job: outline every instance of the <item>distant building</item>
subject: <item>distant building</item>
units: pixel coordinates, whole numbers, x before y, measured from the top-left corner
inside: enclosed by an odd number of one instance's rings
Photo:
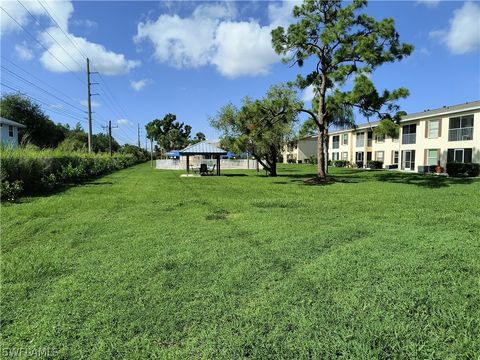
[[[473,162],[480,163],[480,101],[429,110],[404,116],[400,121],[400,128],[399,139],[374,135],[374,130],[378,122],[359,125],[354,129],[331,131],[329,135],[328,160],[345,160],[359,167],[366,167],[370,160],[382,161],[385,168],[396,168],[406,171],[416,171],[423,172],[439,163],[444,167],[447,162],[459,162],[464,163]],[[293,162],[300,163],[310,156],[316,154],[317,136],[298,140],[296,149],[286,147],[283,153],[285,162]],[[314,140],[315,146],[310,145]]]
[[[18,128],[25,128],[26,126],[11,120],[1,117],[0,118],[0,135],[1,145],[6,146],[11,146],[15,148],[18,146]]]
[[[317,135],[313,136],[307,136],[290,142],[284,149],[282,153],[284,163],[306,163],[310,160],[312,156],[316,156],[317,152]]]

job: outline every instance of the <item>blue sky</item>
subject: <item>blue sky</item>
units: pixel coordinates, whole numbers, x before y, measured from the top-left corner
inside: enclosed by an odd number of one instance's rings
[[[244,96],[262,97],[271,85],[294,79],[298,73],[308,71],[308,63],[304,69],[284,65],[271,49],[269,35],[272,27],[289,24],[293,2],[244,1],[240,2],[153,2],[105,1],[55,2],[21,1],[2,1],[1,21],[1,63],[2,93],[9,93],[13,87],[41,101],[42,108],[56,122],[75,124],[80,119],[84,127],[86,91],[83,55],[90,56],[93,70],[102,74],[92,76],[92,82],[100,82],[91,91],[101,94],[94,97],[94,131],[99,132],[108,119],[120,127],[113,132],[120,142],[135,142],[137,122],[141,125],[143,145],[144,124],[169,112],[177,115],[177,119],[193,126],[193,132],[202,131],[210,138],[219,137],[208,123],[208,117],[215,114],[219,108],[229,102],[239,104]],[[480,99],[480,6],[479,2],[440,1],[370,1],[366,11],[377,19],[393,17],[402,40],[416,46],[413,55],[399,63],[384,65],[373,73],[372,78],[379,89],[406,86],[410,91],[410,97],[400,102],[402,109],[410,113]],[[311,99],[311,91],[298,92],[307,102]],[[366,121],[358,116],[357,123]],[[25,28],[20,28],[11,17]]]

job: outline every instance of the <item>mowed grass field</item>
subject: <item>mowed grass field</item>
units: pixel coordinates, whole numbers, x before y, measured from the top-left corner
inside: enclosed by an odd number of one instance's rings
[[[391,172],[331,169],[338,182],[331,185],[311,186],[302,183],[316,171],[312,165],[281,166],[279,178],[268,178],[257,172],[226,172],[227,177],[179,178],[180,172],[155,170],[145,163],[50,196],[25,199],[16,204],[1,204],[2,269],[1,308],[2,356],[7,357],[15,351],[34,352],[46,357],[95,359],[122,358],[140,359],[151,358],[368,358],[477,359],[480,353],[480,182]]]

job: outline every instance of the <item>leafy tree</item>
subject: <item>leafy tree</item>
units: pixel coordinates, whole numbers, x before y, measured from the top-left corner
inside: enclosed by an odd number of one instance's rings
[[[206,140],[206,138],[205,134],[201,132],[197,132],[195,136],[191,142],[191,144],[195,144]]]
[[[92,135],[92,144],[93,142],[92,150],[95,152],[109,152],[109,136],[106,134],[101,133],[97,134]],[[120,148],[120,146],[116,140],[115,140],[112,135],[112,150],[113,152],[117,152]]]
[[[301,89],[313,84],[318,97],[318,111],[315,113],[307,109],[301,109],[310,115],[317,125],[320,136],[317,152],[318,162],[317,179],[321,181],[326,179],[324,147],[328,126],[327,118],[329,113],[327,103],[327,90],[333,90],[332,94],[333,102],[358,108],[361,114],[368,116],[377,115],[380,119],[399,120],[400,114],[396,100],[408,96],[408,89],[400,88],[392,91],[384,90],[380,95],[367,75],[382,64],[397,61],[411,54],[414,46],[399,42],[399,35],[395,29],[394,20],[389,18],[378,21],[364,13],[358,12],[367,5],[367,0],[356,0],[343,6],[341,0],[304,0],[302,5],[293,7],[293,15],[299,22],[290,25],[286,31],[282,26],[272,30],[272,45],[277,53],[286,56],[283,61],[293,63],[301,67],[308,58],[314,58],[314,65],[310,73],[305,76],[298,75],[297,82]],[[355,84],[350,91],[341,91],[338,87],[343,85],[353,75]]]
[[[148,138],[155,140],[161,149],[166,152],[175,149],[181,149],[187,146],[190,142],[191,126],[176,121],[176,115],[168,113],[163,119],[155,119],[146,125],[146,129]]]
[[[235,153],[249,152],[258,160],[271,176],[277,176],[276,166],[282,150],[292,134],[292,127],[297,118],[298,110],[303,104],[292,89],[284,85],[277,85],[271,87],[264,98],[254,101],[247,97],[243,101],[242,107],[238,109],[232,104],[225,105],[210,121],[211,125],[222,132],[221,146]]]
[[[0,112],[1,116],[25,125],[25,129],[19,129],[19,135],[20,139],[25,140],[40,147],[56,147],[60,142],[64,140],[69,129],[60,124],[55,124],[42,110],[39,105],[35,103],[28,98],[20,94],[9,94],[3,96],[0,100]]]

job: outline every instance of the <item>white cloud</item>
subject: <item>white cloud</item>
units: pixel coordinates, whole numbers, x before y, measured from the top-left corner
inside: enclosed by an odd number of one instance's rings
[[[132,88],[136,91],[139,91],[145,87],[150,81],[149,79],[140,79],[142,80],[134,81],[135,80],[130,81],[130,84]]]
[[[92,100],[91,103],[91,107],[93,108],[97,108],[101,106],[101,104],[97,102]],[[79,102],[81,103],[80,104],[86,107],[88,106],[87,101],[88,100],[83,100]]]
[[[271,44],[270,28],[261,26],[255,22],[251,21],[249,22],[223,22],[218,26],[215,40],[216,50],[214,55],[211,60],[212,64],[216,65],[219,72],[228,77],[235,77],[241,75],[260,75],[269,73],[269,66],[279,60],[279,56],[273,50]]]
[[[461,8],[454,11],[453,17],[450,21],[450,27],[446,30],[439,30],[431,31],[429,35],[433,38],[437,38],[447,46],[452,53],[457,54],[462,54],[479,50],[480,48],[480,5],[473,2],[466,2]]]
[[[232,2],[217,4],[208,4],[197,6],[190,16],[182,18],[177,15],[160,15],[156,21],[140,22],[134,41],[138,44],[148,39],[154,46],[154,57],[158,62],[165,63],[177,68],[192,68],[208,65],[214,65],[221,74],[231,78],[242,75],[258,75],[267,74],[271,65],[279,61],[280,57],[272,50],[270,31],[278,25],[287,25],[290,20],[292,8],[297,2],[287,1],[281,4],[272,4],[268,6],[270,25],[263,26],[257,21],[252,19],[248,21],[235,21],[236,10]]]
[[[302,99],[302,101],[307,102],[311,102],[313,99],[315,95],[314,89],[313,85],[311,85],[309,86],[303,90]]]
[[[138,61],[127,60],[123,54],[119,54],[108,50],[102,45],[90,42],[81,37],[76,37],[70,34],[71,41],[62,33],[60,29],[52,27],[47,30],[57,41],[56,43],[46,32],[40,34],[41,41],[48,46],[49,52],[44,52],[41,57],[40,60],[44,67],[53,72],[68,72],[69,70],[76,71],[85,71],[85,60],[76,47],[80,49],[82,53],[89,57],[91,61],[91,71],[97,71],[107,75],[120,75],[128,73],[130,70],[140,65]]]
[[[129,123],[128,119],[119,119],[117,122],[118,125],[125,125],[129,124]]]
[[[92,63],[92,71],[98,71],[107,75],[119,75],[127,73],[132,69],[140,65],[139,61],[127,60],[123,54],[116,53],[107,49],[102,45],[91,42],[84,38],[74,36],[68,29],[69,22],[74,10],[72,3],[68,1],[41,1],[23,1],[22,3],[36,18],[43,17],[48,18],[52,26],[41,31],[38,36],[38,40],[48,49],[40,56],[40,61],[45,68],[53,72],[66,72],[70,71],[85,72],[85,59],[77,49],[90,58]],[[24,27],[33,20],[18,1],[6,1],[1,4],[9,14]],[[20,28],[12,19],[2,12],[1,30],[2,36],[9,32]],[[49,14],[53,16],[61,28],[67,32],[68,38],[50,19]],[[52,38],[56,38],[56,43]]]
[[[27,61],[31,60],[33,57],[33,52],[27,47],[26,42],[21,43],[23,44],[16,44],[15,47],[14,47],[18,57],[22,60]]]
[[[35,17],[42,16],[49,16],[45,10],[44,7],[52,14],[53,14],[60,26],[65,29],[68,29],[68,21],[73,11],[73,4],[69,1],[54,1],[42,2],[43,6],[37,1],[23,1],[22,4],[26,7],[24,8],[18,1],[3,1],[2,6],[9,15],[2,11],[1,16],[0,29],[2,36],[11,31],[22,31],[21,27],[18,26],[12,18],[14,18],[20,25],[25,26],[30,22],[33,21],[32,17],[29,15],[26,9]]]
[[[424,5],[428,7],[436,7],[440,2],[440,0],[417,0],[417,4],[422,5]]]

